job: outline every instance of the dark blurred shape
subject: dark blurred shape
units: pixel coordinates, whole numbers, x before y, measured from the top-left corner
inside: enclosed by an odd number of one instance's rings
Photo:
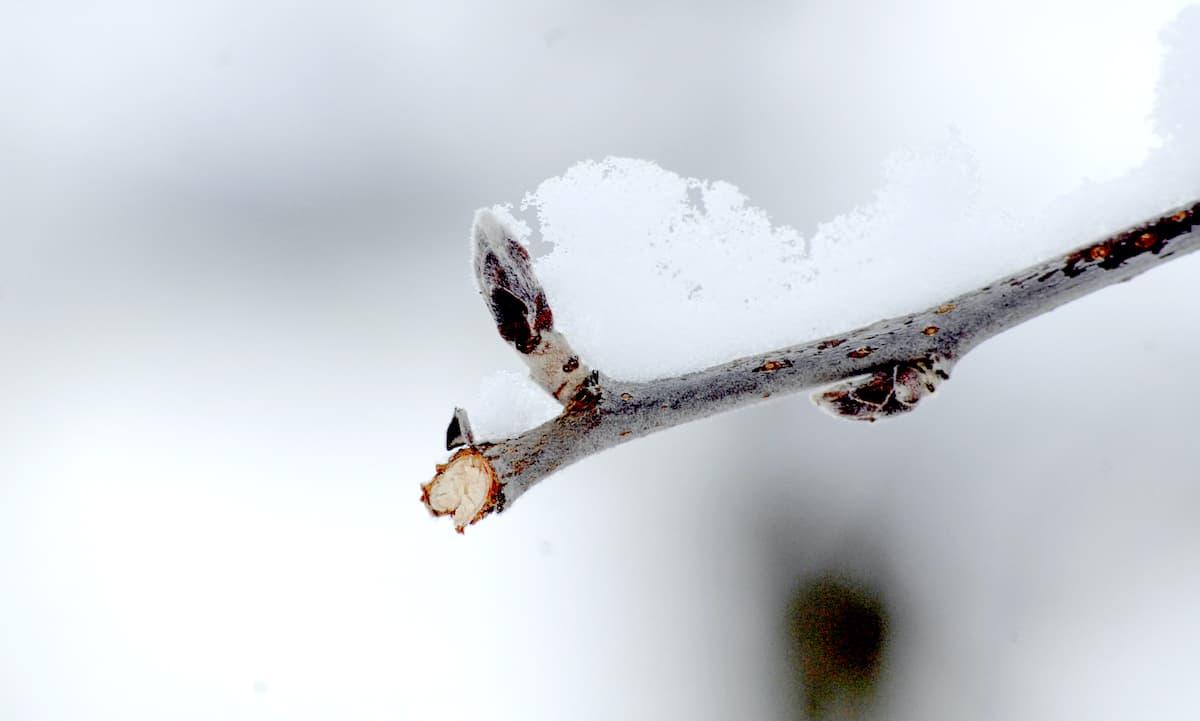
[[[888,618],[886,605],[880,595],[869,589],[833,575],[824,575],[801,584],[788,607],[787,618],[791,657],[795,672],[802,682],[806,717],[813,719],[838,718],[862,718],[871,705],[882,666],[888,635]]]

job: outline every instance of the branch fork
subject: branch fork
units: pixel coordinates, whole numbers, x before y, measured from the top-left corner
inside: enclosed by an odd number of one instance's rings
[[[879,322],[838,335],[739,359],[696,372],[645,382],[618,381],[588,367],[556,328],[547,295],[533,272],[528,253],[502,221],[488,209],[477,211],[473,227],[474,266],[479,289],[501,336],[525,361],[534,380],[564,406],[560,416],[511,438],[480,442],[473,435],[465,410],[456,408],[446,433],[447,451],[458,449],[422,488],[421,500],[434,516],[450,516],[457,531],[507,507],[527,489],[565,465],[634,438],[777,395],[824,387],[812,397],[818,407],[836,417],[870,422],[908,413],[949,379],[954,363],[984,340],[1072,300],[1132,277],[1200,247],[1200,201],[1192,203],[924,310]]]

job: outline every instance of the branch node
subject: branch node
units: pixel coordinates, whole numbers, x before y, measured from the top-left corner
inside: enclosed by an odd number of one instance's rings
[[[600,385],[599,375],[598,371],[591,371],[579,385],[577,389],[567,402],[564,410],[564,414],[584,413],[595,409],[600,402],[602,393]]]

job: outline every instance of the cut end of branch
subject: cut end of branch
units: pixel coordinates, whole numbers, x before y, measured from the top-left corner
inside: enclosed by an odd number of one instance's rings
[[[932,355],[926,358],[898,363],[891,367],[871,374],[849,379],[813,396],[813,401],[823,410],[839,418],[871,422],[909,412],[924,398],[935,393],[940,384],[949,378],[950,362],[940,355]]]
[[[437,466],[437,471],[432,480],[422,486],[421,500],[433,516],[451,515],[457,532],[463,533],[466,526],[475,523],[501,507],[503,502],[502,490],[496,474],[490,463],[479,449],[466,446],[453,455],[447,464]]]

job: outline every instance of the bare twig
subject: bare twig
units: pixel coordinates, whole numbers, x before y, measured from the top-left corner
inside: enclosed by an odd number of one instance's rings
[[[948,378],[953,363],[986,339],[1077,298],[1136,275],[1200,247],[1200,201],[914,314],[880,321],[843,334],[729,362],[697,372],[645,382],[626,382],[588,371],[554,327],[549,305],[524,250],[490,211],[477,214],[474,232],[478,281],[502,336],[522,354],[539,384],[565,404],[561,415],[510,439],[480,442],[471,439],[465,413],[458,408],[447,435],[462,446],[423,488],[422,500],[434,515],[452,515],[457,530],[507,506],[531,486],[567,464],[634,438],[770,397],[835,384],[813,398],[820,407],[838,417],[870,421],[907,412]]]

